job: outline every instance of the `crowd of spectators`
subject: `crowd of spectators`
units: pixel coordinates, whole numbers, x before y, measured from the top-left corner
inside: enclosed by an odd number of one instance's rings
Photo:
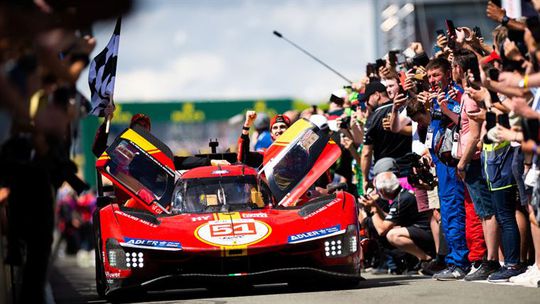
[[[347,183],[348,191],[357,195],[360,208],[359,219],[365,240],[376,241],[379,254],[367,255],[365,262],[376,273],[420,273],[441,281],[452,280],[506,282],[537,287],[540,280],[540,204],[539,161],[540,73],[540,22],[538,16],[514,19],[507,17],[504,9],[489,1],[486,8],[487,17],[500,24],[485,39],[478,28],[455,26],[451,20],[446,20],[446,29],[436,30],[436,45],[431,49],[415,41],[403,52],[391,51],[366,67],[366,75],[359,81],[332,93],[325,113],[316,107],[306,109],[298,116],[307,118],[314,114],[324,114],[337,129],[335,140],[341,144],[342,156],[332,170],[333,183]],[[241,139],[244,145],[254,118],[247,117]],[[540,13],[540,1],[530,1],[536,11]]]

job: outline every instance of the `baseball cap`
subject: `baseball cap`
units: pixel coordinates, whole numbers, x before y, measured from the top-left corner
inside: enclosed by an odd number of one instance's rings
[[[150,129],[151,125],[151,121],[149,117],[146,114],[138,113],[134,115],[133,115],[131,119],[130,126],[131,127],[138,123],[146,123],[146,124]]]
[[[364,102],[368,100],[370,96],[376,92],[386,92],[386,86],[380,82],[378,81],[374,81],[376,82],[371,82],[366,85],[366,88],[364,94],[359,96],[358,100],[361,102]]]
[[[501,61],[501,57],[498,55],[496,51],[492,51],[488,56],[483,58],[481,61],[482,64],[487,64],[493,61]]]
[[[399,167],[395,159],[390,157],[386,157],[378,160],[375,164],[373,168],[373,172],[374,176],[376,176],[381,173],[386,172],[392,172],[397,176],[399,176]]]
[[[276,123],[284,123],[289,127],[291,124],[290,119],[285,115],[281,114],[277,114],[271,119],[270,123],[270,127],[271,127]]]

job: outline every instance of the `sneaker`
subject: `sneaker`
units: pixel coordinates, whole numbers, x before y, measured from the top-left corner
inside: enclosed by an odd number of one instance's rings
[[[540,275],[529,279],[529,281],[522,284],[520,285],[527,287],[536,287],[536,288],[540,287]]]
[[[466,276],[466,272],[460,267],[455,265],[451,265],[446,269],[441,271],[433,275],[433,278],[440,281],[445,281],[458,280],[462,279]]]
[[[476,260],[478,261],[471,262],[471,268],[467,275],[472,274],[478,270],[481,266],[482,262],[482,260]]]
[[[517,276],[524,272],[524,268],[522,266],[518,265],[508,266],[510,265],[504,265],[504,266],[500,268],[497,272],[495,272],[488,276],[488,281],[494,283],[504,282],[508,282],[511,277]]]
[[[509,282],[529,287],[537,287],[537,282],[540,281],[540,270],[535,264],[533,265],[528,267],[526,271],[519,275],[509,278]]]
[[[413,266],[407,265],[406,269],[403,272],[404,275],[416,275],[418,274],[420,269],[421,269],[421,265],[423,262],[419,260],[417,260],[417,261]]]
[[[500,265],[498,261],[483,261],[480,265],[480,266],[476,268],[471,270],[464,278],[465,281],[475,281],[486,280],[490,274],[496,272],[500,269]]]
[[[446,265],[444,261],[436,259],[432,259],[427,261],[423,261],[420,266],[420,270],[418,272],[423,275],[430,276],[432,276],[437,273],[445,269],[446,269]]]

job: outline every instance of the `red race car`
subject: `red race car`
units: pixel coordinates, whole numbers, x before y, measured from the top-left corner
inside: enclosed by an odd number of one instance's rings
[[[313,196],[313,183],[340,157],[340,149],[330,138],[331,132],[324,121],[316,123],[303,119],[290,127],[267,151],[261,171],[242,164],[199,167],[179,172],[174,168],[173,155],[167,147],[150,134],[141,129],[126,129],[97,161],[97,170],[114,183],[116,193],[128,194],[130,198],[126,201],[110,198],[94,215],[96,245],[96,279],[98,294],[112,296],[133,290],[175,289],[198,286],[211,288],[226,283],[259,284],[281,282],[304,284],[321,283],[357,284],[360,279],[361,250],[358,235],[357,209],[354,197],[347,192],[337,191],[331,195]]]

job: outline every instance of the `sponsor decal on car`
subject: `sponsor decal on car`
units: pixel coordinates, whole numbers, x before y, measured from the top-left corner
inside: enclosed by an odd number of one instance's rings
[[[292,235],[288,237],[288,243],[298,243],[313,240],[330,236],[337,235],[341,234],[345,232],[345,230],[340,230],[340,224],[335,226],[329,227],[302,233]]]
[[[118,272],[113,272],[105,271],[105,277],[109,279],[113,279],[120,278],[121,274]]]
[[[227,170],[215,170],[210,173],[214,175],[228,174],[230,172]]]
[[[203,242],[211,245],[223,247],[236,246],[248,246],[260,242],[270,235],[271,231],[271,227],[267,224],[263,222],[251,219],[223,219],[221,220],[210,221],[199,226],[195,231],[195,237]]]
[[[242,213],[241,216],[243,218],[267,218],[268,216],[268,214],[260,212],[258,213]]]
[[[126,213],[121,211],[115,211],[115,214],[121,215],[130,219],[136,222],[139,222],[146,225],[153,227],[158,227],[158,225],[151,223],[145,220],[132,215]]]
[[[314,216],[324,211],[335,204],[339,201],[341,200],[337,199],[334,199],[329,203],[319,208],[313,212],[312,212],[304,217],[302,218],[306,219]]]
[[[205,216],[195,216],[190,219],[194,222],[201,221],[207,221],[213,218],[212,217],[211,215],[207,215]]]
[[[125,247],[145,248],[148,249],[171,250],[181,250],[182,246],[179,242],[168,241],[154,240],[141,239],[131,238],[126,237],[121,245]]]

